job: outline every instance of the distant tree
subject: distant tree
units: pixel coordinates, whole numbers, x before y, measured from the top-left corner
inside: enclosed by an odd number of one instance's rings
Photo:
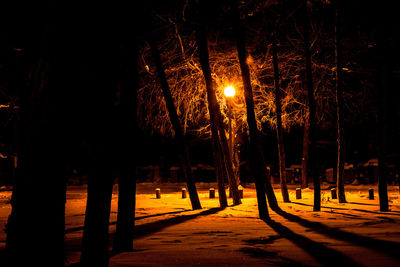
[[[279,169],[281,190],[284,203],[285,202],[290,202],[286,182],[286,167],[284,141],[283,135],[282,118],[280,88],[280,83],[279,70],[277,49],[276,38],[275,33],[272,37],[272,50],[273,58],[274,74],[275,94],[276,116],[276,123],[277,121],[276,129],[278,149],[279,159]]]
[[[341,32],[340,15],[341,9],[339,0],[335,0],[335,47],[336,69],[336,98],[337,120],[337,173],[337,185],[338,199],[339,203],[345,203],[346,201],[344,186],[343,176],[344,172],[344,156],[345,152],[344,141],[345,140],[344,135],[343,100],[342,78],[341,47],[341,37],[340,30]]]
[[[314,211],[320,211],[320,203],[321,199],[320,186],[320,182],[318,174],[318,167],[316,161],[316,147],[315,128],[316,120],[315,122],[316,114],[314,88],[312,77],[312,70],[311,55],[309,39],[309,32],[308,11],[307,0],[303,0],[303,27],[304,49],[305,71],[305,77],[307,89],[308,117],[308,134],[309,140],[308,159],[308,171],[310,176],[313,180],[314,184]]]

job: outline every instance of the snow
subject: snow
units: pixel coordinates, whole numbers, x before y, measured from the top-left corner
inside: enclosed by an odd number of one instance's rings
[[[189,198],[182,199],[181,189],[185,184],[138,184],[136,216],[136,233],[133,252],[120,253],[111,257],[109,266],[214,266],[218,265],[245,266],[285,265],[294,266],[332,266],[337,264],[371,266],[399,266],[400,262],[400,212],[398,186],[389,186],[390,212],[380,212],[377,191],[377,186],[346,185],[346,196],[348,203],[338,205],[337,200],[332,200],[327,185],[323,185],[321,212],[313,212],[313,189],[302,190],[302,199],[295,200],[295,185],[289,185],[291,203],[283,203],[280,190],[276,187],[275,192],[283,212],[278,214],[270,210],[271,221],[258,220],[256,195],[254,185],[244,185],[244,197],[242,205],[228,207],[223,210],[219,209],[218,194],[216,189],[216,198],[210,200],[208,189],[212,187],[217,188],[216,184],[201,183],[197,185],[203,210],[192,211]],[[66,214],[66,242],[68,265],[79,261],[82,234],[86,201],[86,187],[70,186],[67,193]],[[3,230],[11,209],[8,201],[11,196],[11,191],[2,191],[0,195],[0,226]],[[114,234],[117,211],[117,187],[115,187],[112,202],[110,233]],[[368,188],[375,188],[375,200],[368,200]],[[0,250],[5,247],[5,233],[0,231]],[[161,188],[161,199],[156,199],[155,188]],[[229,199],[230,206],[233,199]]]

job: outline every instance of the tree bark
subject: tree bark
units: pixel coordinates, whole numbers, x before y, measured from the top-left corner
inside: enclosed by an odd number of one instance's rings
[[[243,32],[240,20],[240,16],[237,1],[234,4],[234,22],[236,42],[242,77],[246,104],[247,120],[249,128],[250,146],[250,160],[255,177],[258,206],[259,216],[262,219],[269,219],[269,214],[265,194],[265,189],[273,191],[267,192],[270,202],[270,206],[272,209],[277,207],[276,199],[269,180],[267,180],[267,176],[265,164],[263,158],[262,152],[260,149],[260,145],[256,120],[254,109],[254,103],[251,83],[249,69],[246,61],[247,57],[247,53],[244,40]]]
[[[11,200],[12,209],[6,228],[7,237],[6,242],[7,266],[28,266],[34,263],[40,263],[47,266],[64,266],[65,255],[64,250],[65,208],[65,189],[64,169],[65,145],[59,141],[65,139],[65,106],[62,101],[62,97],[66,92],[66,87],[61,80],[64,74],[63,64],[60,64],[62,56],[56,52],[60,47],[57,37],[58,32],[51,32],[46,30],[35,33],[42,35],[43,39],[40,45],[40,52],[28,47],[26,48],[25,62],[29,69],[24,70],[25,87],[21,89],[21,117],[19,121],[18,140],[18,156],[19,160],[16,179]],[[40,221],[38,218],[38,204],[44,212],[40,213]]]
[[[129,251],[133,251],[133,244],[135,221],[135,211],[136,179],[136,166],[135,157],[137,153],[135,144],[137,141],[137,120],[136,116],[137,112],[138,64],[138,58],[137,41],[124,39],[120,47],[120,103],[119,126],[121,137],[118,146],[120,161],[119,171],[118,202],[118,211],[115,238],[113,245],[113,250],[118,252]]]
[[[160,82],[169,115],[171,123],[173,127],[175,133],[175,137],[178,143],[183,171],[186,179],[187,185],[192,206],[194,210],[202,208],[200,202],[197,192],[191,163],[189,157],[189,153],[184,135],[183,135],[181,127],[177,113],[174,105],[172,96],[161,60],[159,52],[152,34],[150,34],[149,39],[152,54],[157,70],[158,77]]]
[[[308,20],[309,16],[308,13],[307,0],[303,0],[303,8],[304,12],[303,19],[303,27],[304,31],[303,35],[304,39],[304,53],[306,72],[306,80],[308,100],[309,114],[309,121],[308,119],[309,127],[309,160],[308,162],[309,168],[308,168],[310,177],[314,183],[314,204],[313,211],[320,211],[321,207],[321,203],[320,180],[318,174],[318,170],[316,154],[315,119],[316,113],[314,91],[312,77],[312,73],[311,56],[309,40],[309,25]]]
[[[301,181],[301,188],[304,189],[308,187],[308,170],[309,150],[309,133],[308,110],[307,108],[307,113],[305,117],[305,120],[303,128],[303,151],[301,165],[301,176],[302,174]]]
[[[286,182],[286,174],[285,157],[284,140],[283,136],[282,117],[281,103],[280,88],[280,83],[279,70],[276,40],[276,36],[273,36],[272,39],[273,67],[274,71],[275,99],[276,111],[276,117],[277,123],[276,128],[278,149],[279,159],[279,163],[280,183],[282,196],[285,203],[290,202]]]
[[[344,143],[344,129],[343,106],[343,99],[342,76],[341,47],[340,40],[340,35],[339,0],[335,0],[335,48],[336,70],[336,98],[337,120],[337,157],[337,183],[338,199],[339,203],[346,203],[346,200],[344,188],[344,182],[343,178],[344,172],[344,154],[345,150]]]
[[[385,21],[378,21],[377,40],[377,54],[378,60],[377,73],[378,107],[378,125],[377,129],[378,149],[378,161],[379,183],[378,187],[379,195],[380,211],[388,211],[389,209],[387,185],[387,175],[385,155],[386,155],[387,123],[387,105],[388,83],[388,61],[387,28]]]

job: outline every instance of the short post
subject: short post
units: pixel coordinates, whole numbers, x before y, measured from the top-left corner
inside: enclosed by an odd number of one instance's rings
[[[215,198],[215,189],[214,188],[210,188],[209,191],[209,198]]]
[[[160,188],[156,188],[155,191],[157,200],[158,199],[162,198],[161,197],[161,195]]]
[[[239,184],[238,189],[239,195],[242,200],[243,198],[243,190],[244,188],[240,185]]]
[[[186,192],[186,188],[182,188],[182,199],[185,199],[187,197]]]
[[[302,197],[301,188],[296,188],[296,199],[301,199]]]
[[[336,188],[332,188],[331,191],[331,195],[332,199],[337,199],[337,193]]]
[[[371,188],[367,191],[369,191],[369,199],[372,200],[374,199],[374,189]]]

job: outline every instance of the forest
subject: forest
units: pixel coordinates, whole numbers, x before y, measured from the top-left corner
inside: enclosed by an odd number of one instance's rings
[[[122,266],[261,265],[331,266],[344,263],[363,266],[399,263],[400,237],[396,231],[400,214],[400,124],[399,85],[400,80],[399,23],[394,5],[391,1],[295,0],[153,0],[102,2],[96,1],[36,1],[28,3],[3,2],[0,7],[5,13],[0,31],[0,228],[0,266]],[[179,253],[181,247],[163,248],[163,242],[146,237],[173,228],[166,243],[180,243],[178,225],[186,225],[188,237],[186,251]],[[345,252],[324,245],[323,240],[313,241],[316,233],[353,245]],[[222,238],[209,256],[190,242],[210,242],[199,237],[206,232],[209,238]],[[359,247],[375,250],[391,259],[370,256],[368,262],[359,262],[358,257],[366,252]],[[303,249],[303,253],[288,249],[281,237]],[[248,246],[228,252],[223,249],[241,241]],[[277,234],[261,240],[260,233],[265,227]],[[247,239],[235,238],[235,233],[250,228]],[[368,228],[374,222],[387,234]],[[307,232],[291,226],[295,222],[311,231]],[[261,250],[262,245],[274,248],[273,252]],[[154,252],[145,252],[150,245],[158,249]],[[349,224],[354,224],[356,228],[342,230]],[[208,262],[208,256],[217,261]],[[250,258],[243,261],[242,254]]]

